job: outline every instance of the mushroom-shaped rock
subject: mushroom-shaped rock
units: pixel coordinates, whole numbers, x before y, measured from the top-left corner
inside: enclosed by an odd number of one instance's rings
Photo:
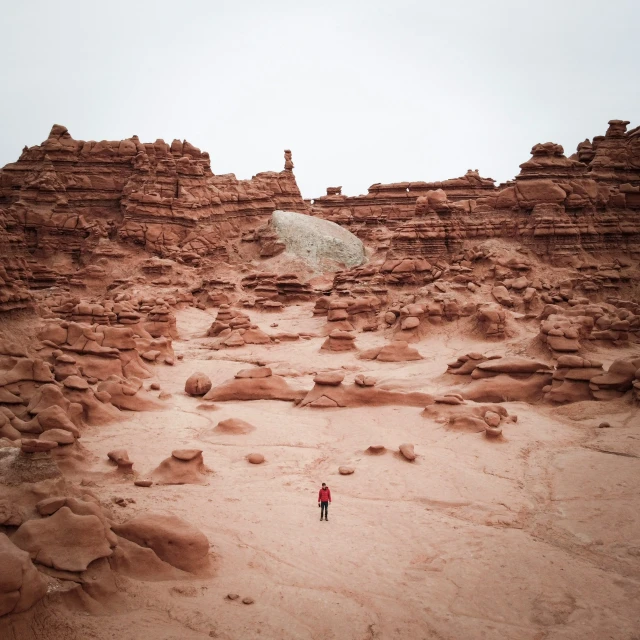
[[[340,385],[343,381],[345,376],[344,372],[338,371],[327,371],[325,372],[319,372],[314,378],[314,382],[319,385],[336,386]]]
[[[265,460],[265,458],[263,454],[257,453],[251,453],[247,455],[247,461],[252,464],[262,464]]]
[[[20,526],[12,538],[12,542],[20,548],[28,552],[35,562],[57,569],[71,571],[85,571],[90,563],[99,558],[111,556],[116,540],[107,535],[102,521],[96,515],[77,515],[67,506],[63,506],[51,516],[45,519],[29,520]]]
[[[340,466],[338,470],[340,475],[349,475],[353,474],[355,470],[353,467],[347,466]]]
[[[164,484],[168,485],[173,484],[206,484],[207,480],[206,471],[201,450],[191,449],[187,450],[177,450],[173,451],[171,457],[164,460],[158,466],[151,474],[151,479],[157,484]]]
[[[118,450],[113,450],[107,453],[108,458],[117,465],[118,471],[122,471],[126,473],[132,472],[133,462],[129,459],[128,452],[123,449],[116,449]]]
[[[337,352],[355,350],[355,334],[337,329],[333,329],[321,347],[322,350],[327,350]]]
[[[118,535],[138,545],[152,549],[160,559],[175,567],[184,571],[195,573],[208,566],[209,541],[197,528],[175,516],[155,513],[149,513],[136,516],[123,524],[113,525],[113,531]]]
[[[18,613],[28,609],[47,594],[47,584],[43,576],[34,566],[27,552],[16,546],[4,533],[0,533],[0,616],[12,613]]]
[[[201,372],[194,372],[187,380],[185,384],[185,392],[191,396],[203,396],[211,389],[212,383],[209,377],[205,374]]]
[[[413,444],[404,443],[399,446],[399,451],[402,456],[409,461],[414,461],[416,457]]]

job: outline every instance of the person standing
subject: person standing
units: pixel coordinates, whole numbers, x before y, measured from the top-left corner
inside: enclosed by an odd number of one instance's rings
[[[321,509],[321,514],[320,521],[322,521],[324,516],[325,521],[328,521],[328,506],[331,501],[331,493],[329,488],[323,481],[321,488],[319,492],[318,501],[318,505]]]

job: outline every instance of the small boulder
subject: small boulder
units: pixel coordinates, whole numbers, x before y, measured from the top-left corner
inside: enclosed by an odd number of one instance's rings
[[[133,463],[129,458],[127,450],[121,449],[113,450],[107,453],[108,458],[113,462],[117,464],[118,470],[127,473],[132,471]]]
[[[414,461],[416,457],[414,450],[414,445],[405,443],[399,446],[399,451],[402,456],[409,461]]]
[[[265,458],[263,454],[257,453],[252,453],[247,455],[247,459],[249,463],[254,464],[261,464],[265,462]]]
[[[357,386],[364,387],[371,387],[375,386],[376,382],[375,378],[371,376],[367,376],[363,374],[359,374],[355,376],[354,382]]]
[[[341,476],[342,475],[349,475],[353,474],[355,470],[353,467],[345,466],[340,466],[338,470]]]
[[[191,396],[204,396],[212,387],[212,383],[209,377],[205,374],[201,372],[194,372],[187,380],[185,384],[185,393]]]

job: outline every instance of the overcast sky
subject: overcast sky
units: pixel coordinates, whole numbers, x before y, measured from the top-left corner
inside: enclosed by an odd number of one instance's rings
[[[283,167],[283,148],[292,148],[298,182],[305,198],[324,194],[326,186],[343,186],[343,193],[358,195],[374,182],[437,180],[458,176],[471,167],[501,182],[514,176],[536,142],[552,141],[562,144],[570,155],[579,141],[604,133],[609,119],[620,118],[640,126],[640,2],[636,0],[505,0],[459,1],[359,0],[290,2],[282,0],[111,0],[105,2],[33,0],[13,2],[2,2],[0,166],[17,159],[23,146],[42,143],[54,122],[67,126],[74,138],[87,140],[120,139],[136,134],[144,141],[186,139],[210,154],[213,173],[234,173],[240,178]]]

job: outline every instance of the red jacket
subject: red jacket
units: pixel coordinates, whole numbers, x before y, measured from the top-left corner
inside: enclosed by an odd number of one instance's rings
[[[331,502],[331,494],[330,490],[327,486],[325,489],[321,488],[319,492],[318,502]]]

